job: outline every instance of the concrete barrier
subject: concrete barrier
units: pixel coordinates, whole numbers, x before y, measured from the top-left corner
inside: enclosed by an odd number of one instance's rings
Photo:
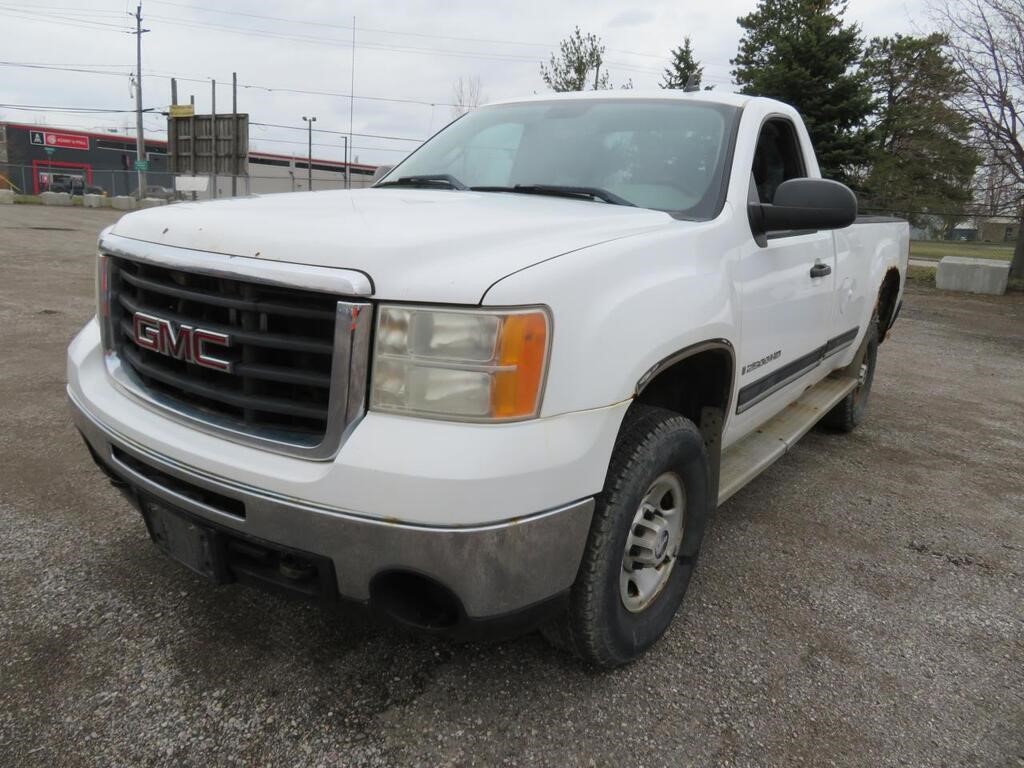
[[[167,200],[159,198],[151,198],[147,197],[138,202],[138,208],[142,209],[162,206],[167,204]]]
[[[942,258],[938,266],[936,276],[936,285],[939,289],[953,291],[995,295],[1003,295],[1006,291],[1010,267],[1010,262],[962,257],[947,256]]]
[[[87,208],[97,208],[108,207],[110,204],[110,199],[104,195],[94,194],[85,194],[83,197],[83,205]]]
[[[0,189],[0,204],[14,204],[14,191],[10,189]]]
[[[71,197],[69,193],[63,192],[44,191],[38,195],[44,205],[71,206]]]
[[[128,196],[116,196],[110,199],[110,203],[113,208],[117,210],[128,211],[135,210],[137,201],[134,197]]]

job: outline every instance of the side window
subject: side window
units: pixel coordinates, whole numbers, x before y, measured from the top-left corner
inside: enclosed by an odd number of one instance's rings
[[[752,169],[753,182],[761,203],[772,204],[777,187],[784,181],[806,176],[805,167],[794,127],[788,119],[776,118],[765,123],[759,136]]]

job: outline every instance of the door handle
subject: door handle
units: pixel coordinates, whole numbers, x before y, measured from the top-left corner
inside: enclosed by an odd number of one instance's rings
[[[816,263],[810,270],[810,276],[813,278],[823,277],[831,274],[832,270],[829,265],[821,263]]]

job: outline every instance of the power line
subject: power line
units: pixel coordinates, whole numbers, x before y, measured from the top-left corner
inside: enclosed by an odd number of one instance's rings
[[[18,62],[0,61],[0,66],[92,74],[104,76],[124,77],[124,73],[112,72],[91,69],[81,66],[66,66],[46,65],[28,62]],[[297,94],[343,98],[349,98],[351,94],[334,92],[273,86],[250,83],[238,83],[239,88],[262,90],[268,92],[293,93]],[[433,102],[413,99],[359,95],[355,95],[357,100],[410,104],[425,106],[459,106],[452,103],[441,101]],[[149,73],[146,77],[155,77],[163,79],[176,79],[182,82],[209,84],[210,78],[201,79],[196,77],[168,74]]]
[[[150,19],[176,26],[204,30],[217,30],[236,34],[294,41],[348,48],[352,44],[333,38],[281,32],[205,22],[195,22],[173,17],[149,16]],[[361,43],[354,47],[397,52],[502,61],[537,62],[536,56],[474,52],[450,51],[368,43]],[[70,21],[65,17],[42,13],[37,14],[8,6],[0,6],[20,19],[105,31],[128,32],[125,26],[85,20]],[[621,64],[617,64],[620,68],[646,72],[654,71]]]
[[[389,140],[404,141],[421,143],[425,140],[421,138],[412,138],[363,133],[354,133],[351,135],[369,138],[375,138]],[[252,121],[249,125],[305,131],[308,129],[301,126],[293,126],[282,124],[265,123]],[[324,133],[338,135],[348,135],[348,131],[337,131],[326,129],[319,129],[315,128],[311,130],[315,133]]]
[[[172,17],[158,16],[150,16],[151,19],[167,24],[205,30],[218,30],[249,37],[254,36],[296,41],[345,48],[353,47],[351,43],[334,38],[279,32],[220,24],[186,21]],[[371,43],[358,43],[356,48],[449,57],[514,62],[538,63],[537,57],[511,54],[459,51],[452,51],[430,48],[419,48],[408,46],[393,46]],[[636,66],[618,62],[606,62],[609,66],[628,71],[659,74],[662,70]]]
[[[356,45],[340,39],[220,24],[191,21],[175,17],[151,16],[150,18],[167,24],[203,30],[214,29],[236,34],[304,42],[347,48],[351,47],[405,53],[500,61],[537,63],[537,56],[495,52],[461,51],[405,46],[391,46],[378,43],[364,42]],[[353,26],[324,22],[317,22],[233,11],[222,11],[218,9],[206,9],[158,0],[151,0],[162,4],[191,10],[305,25],[350,30]],[[366,27],[366,31],[384,34],[487,43],[553,48],[551,44],[516,41],[506,41],[484,38],[466,38],[420,33],[410,33]],[[634,65],[622,62],[608,61],[605,65],[629,72],[649,74],[660,74],[662,69]],[[667,56],[620,49],[608,49],[614,52],[655,59],[665,60]],[[39,14],[37,19],[21,16],[29,20],[46,21],[76,25],[51,15]],[[83,21],[83,23],[109,27],[119,31],[129,31],[118,25],[105,24],[101,22]],[[705,77],[706,81],[729,85],[728,80]],[[22,14],[31,12],[9,6],[0,6]],[[728,68],[723,64],[707,63],[707,67]],[[408,100],[395,100],[423,104],[428,102]]]
[[[50,11],[57,11],[81,15],[99,15],[116,16],[120,18],[126,15],[126,12],[107,9],[90,9],[84,10],[77,8],[66,6],[62,6],[42,5],[32,4],[31,11],[39,11],[43,10]],[[2,7],[13,7],[20,10],[20,6],[12,6],[6,5]]]
[[[281,139],[250,136],[250,142],[264,142],[288,144],[306,146],[307,141]],[[374,147],[362,146],[353,146],[352,149],[359,149],[367,151],[374,151],[395,152],[409,154],[415,149]],[[313,147],[341,149],[342,145],[313,142]]]
[[[114,31],[121,33],[128,31],[125,24],[113,24],[85,19],[62,17],[46,14],[35,14],[28,10],[6,6],[0,6],[0,10],[4,10],[6,15],[25,20],[101,31]]]
[[[0,104],[0,108],[27,111],[49,111],[61,113],[81,113],[85,114],[94,113],[128,113],[135,114],[137,109],[117,109],[74,107],[66,107],[35,105],[11,104]],[[141,112],[148,113],[152,113],[158,111],[154,108],[144,108]]]
[[[368,27],[360,27],[360,31],[387,35],[490,44],[513,45],[528,47],[536,47],[549,49],[556,48],[558,44],[536,42],[504,40],[489,38],[462,37],[416,32],[411,32]],[[195,11],[266,20],[310,26],[342,29],[347,31],[352,29],[351,25],[306,20],[249,13],[238,11],[228,11],[212,8],[202,8],[190,5],[162,0],[150,0],[155,3]],[[643,57],[663,59],[664,56],[621,49],[607,49],[613,52]]]

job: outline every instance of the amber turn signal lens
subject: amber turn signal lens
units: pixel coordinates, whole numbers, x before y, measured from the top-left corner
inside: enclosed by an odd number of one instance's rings
[[[507,419],[534,416],[538,410],[547,353],[548,331],[548,320],[545,312],[537,312],[511,314],[504,317],[498,340],[497,370],[494,376],[491,407],[492,418]]]

